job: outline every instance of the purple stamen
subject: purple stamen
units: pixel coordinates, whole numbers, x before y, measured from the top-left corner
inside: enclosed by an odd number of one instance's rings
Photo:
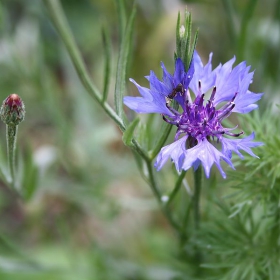
[[[178,124],[177,120],[173,120],[175,121],[167,119],[168,118],[164,115],[162,115],[163,120],[168,123],[174,125],[178,125]]]
[[[231,113],[231,112],[235,106],[234,102],[233,104],[230,105],[232,106],[227,107],[225,110],[221,111],[218,112],[218,119],[220,122],[224,119],[228,117]]]
[[[216,86],[214,86],[209,100],[212,104],[213,101],[216,93]]]
[[[201,80],[199,80],[198,83],[199,92],[201,93]]]
[[[244,134],[244,132],[242,131],[239,133],[235,133],[225,132],[225,134],[233,137],[239,137],[239,136]]]

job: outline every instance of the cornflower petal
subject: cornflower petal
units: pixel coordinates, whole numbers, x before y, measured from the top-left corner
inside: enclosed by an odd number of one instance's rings
[[[185,70],[185,68],[184,64],[181,59],[177,58],[179,59],[176,59],[175,63],[175,67],[173,83],[175,87],[176,87],[180,82],[181,84],[184,78]]]
[[[215,84],[217,89],[216,96],[214,102],[215,106],[219,104],[220,102],[227,101],[231,100],[235,93],[240,93],[239,90],[239,82],[241,78],[242,80],[246,70],[246,64],[245,62],[239,63],[236,67],[232,69],[232,65],[235,61],[235,57],[221,67],[220,71],[217,73],[216,82]]]
[[[165,96],[169,96],[167,95],[172,91],[172,87],[169,87],[164,83],[158,79],[153,71],[150,71],[150,75],[146,77],[150,83],[150,90],[154,92],[159,92],[157,93]]]
[[[180,73],[180,78],[182,79],[179,81],[181,82],[177,83],[179,80],[175,78],[176,76],[176,71],[179,72],[177,71],[179,70],[175,70],[174,74],[174,86],[175,88],[178,84],[182,84],[183,88],[185,89],[184,93],[178,93],[174,98],[183,108],[186,100],[186,91],[188,88],[190,83],[193,78],[194,72],[195,72],[194,68],[194,64],[193,60],[192,60],[189,67],[188,72],[186,72],[184,71],[182,75]],[[177,68],[175,69],[180,69],[180,72],[183,68],[184,70],[184,65],[181,59],[177,59],[176,62]]]
[[[258,108],[258,104],[252,104],[256,102],[262,97],[262,93],[256,94],[248,90],[253,78],[254,72],[249,73],[250,66],[246,67],[246,62],[240,62],[229,74],[229,69],[228,65],[226,70],[221,70],[221,73],[217,73],[216,87],[217,89],[216,93],[216,97],[214,101],[215,106],[222,102],[231,100],[235,94],[237,94],[234,102],[235,106],[232,112],[243,113],[248,113],[254,109]]]
[[[208,62],[204,67],[199,55],[198,54],[196,50],[193,55],[194,72],[193,77],[189,85],[189,86],[196,96],[197,96],[208,91],[209,89],[215,85],[216,72],[218,68],[213,71],[212,70],[212,63],[211,65],[212,57],[212,53],[209,54],[209,58]],[[201,88],[199,88],[199,87],[199,82],[200,80]]]
[[[180,139],[162,148],[159,154],[156,159],[155,166],[157,169],[157,171],[159,171],[167,161],[170,157],[173,162],[174,162],[175,166],[178,171],[181,171],[183,161],[184,161],[186,149],[185,147],[187,138],[187,136],[185,136]]]
[[[263,93],[255,93],[251,92],[248,90],[245,96],[239,95],[237,93],[237,96],[235,100],[235,106],[232,112],[235,112],[245,114],[250,112],[253,110],[258,108],[258,104],[253,104],[262,98]]]
[[[140,94],[143,96],[141,97],[130,97],[128,96],[124,97],[124,104],[130,108],[138,113],[157,113],[164,114],[168,116],[172,116],[173,114],[166,106],[165,96],[161,94],[156,91],[152,91],[148,88],[142,87],[138,84],[132,79],[129,80],[134,83],[138,89]]]
[[[260,146],[265,145],[261,142],[255,142],[251,141],[255,138],[255,136],[254,132],[250,135],[242,139],[233,139],[223,138],[219,140],[221,140],[223,153],[224,154],[229,158],[233,157],[232,156],[232,152],[234,152],[242,159],[244,159],[244,156],[238,150],[242,150],[246,152],[252,156],[259,158],[252,152],[251,148]]]
[[[234,168],[229,158],[227,157],[213,146],[207,139],[202,139],[197,145],[190,149],[189,149],[185,152],[185,156],[184,161],[182,167],[183,170],[187,170],[191,167],[195,165],[198,159],[200,161],[204,169],[207,178],[209,178],[210,174],[210,170],[213,164],[215,163],[219,170],[223,178],[226,178],[226,175],[222,168],[220,163],[221,159],[223,160],[230,165],[230,167],[234,169]]]
[[[163,76],[162,78],[163,82],[169,90],[169,94],[172,91],[173,87],[173,76],[167,71],[163,62],[161,62],[161,67],[163,71]]]

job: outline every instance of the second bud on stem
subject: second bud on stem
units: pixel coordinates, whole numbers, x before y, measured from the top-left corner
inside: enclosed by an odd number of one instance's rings
[[[17,94],[13,93],[4,100],[0,110],[0,115],[1,119],[6,125],[6,134],[7,146],[8,162],[10,174],[10,178],[9,182],[10,182],[13,189],[16,189],[15,178],[15,152],[17,132],[18,128],[18,124],[24,120],[25,114],[25,107],[23,102],[21,98]]]

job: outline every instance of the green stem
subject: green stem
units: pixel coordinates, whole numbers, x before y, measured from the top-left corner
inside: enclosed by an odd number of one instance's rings
[[[118,125],[123,132],[125,129],[125,125],[122,120],[110,106],[107,102],[104,102],[103,98],[96,86],[92,83],[90,78],[88,74],[80,52],[79,51],[75,41],[71,32],[62,8],[60,2],[57,0],[44,0],[45,5],[48,10],[53,23],[62,39],[73,63],[79,77],[82,83],[87,91],[101,106],[105,111]]]
[[[15,178],[15,154],[16,142],[18,126],[16,125],[6,125],[6,134],[7,144],[8,162],[10,175],[11,185],[13,189],[16,189]]]
[[[199,229],[200,225],[200,196],[202,181],[202,168],[200,165],[197,170],[194,173],[194,183],[195,185],[193,198],[194,216],[194,225],[196,233]]]
[[[183,180],[186,174],[186,171],[183,170],[180,175],[173,190],[170,195],[167,203],[167,206],[169,206],[178,192],[181,186]]]
[[[174,229],[175,229],[179,232],[180,231],[180,227],[177,223],[173,218],[170,212],[166,206],[162,201],[160,192],[158,186],[154,177],[154,172],[153,167],[151,161],[145,160],[147,167],[148,171],[148,175],[151,188],[157,199],[162,211],[167,219]]]
[[[155,195],[158,201],[161,202],[161,194],[158,187],[156,182],[155,179],[152,165],[150,161],[148,160],[146,160],[146,164],[147,166],[149,179],[153,192]]]
[[[200,226],[200,197],[202,182],[202,166],[200,165],[196,171],[194,173],[194,191],[193,200],[194,228],[194,237],[197,242]],[[196,264],[200,265],[201,261],[201,253],[198,248],[196,244],[195,247],[195,251],[194,260]]]

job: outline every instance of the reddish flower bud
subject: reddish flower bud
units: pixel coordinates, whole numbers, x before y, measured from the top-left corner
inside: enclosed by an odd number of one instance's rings
[[[5,124],[10,125],[17,125],[22,121],[24,120],[25,112],[25,108],[24,104],[22,100],[17,94],[14,93],[10,95],[3,101],[0,111],[0,115],[1,119]]]

